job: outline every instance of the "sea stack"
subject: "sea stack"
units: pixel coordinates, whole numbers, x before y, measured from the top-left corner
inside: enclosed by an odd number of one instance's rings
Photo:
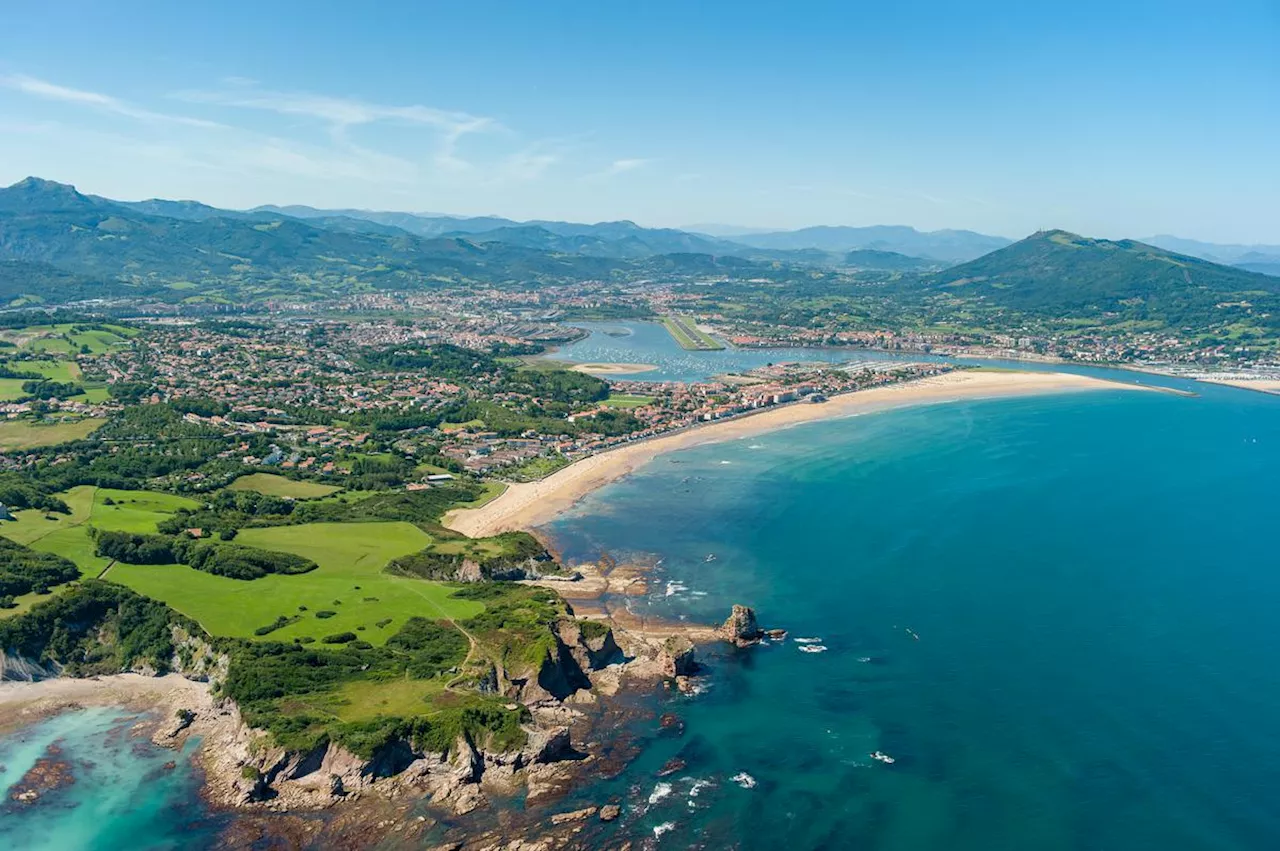
[[[719,631],[724,639],[738,647],[746,647],[759,643],[764,634],[758,624],[755,612],[751,607],[735,604],[729,617],[721,627]]]

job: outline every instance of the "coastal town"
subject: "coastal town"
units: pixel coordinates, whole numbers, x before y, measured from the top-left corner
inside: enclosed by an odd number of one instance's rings
[[[129,402],[177,403],[187,424],[247,438],[217,453],[221,475],[189,470],[173,485],[200,491],[224,484],[236,475],[234,467],[263,468],[340,484],[351,475],[355,458],[396,456],[415,460],[423,471],[408,487],[440,483],[459,473],[528,481],[596,451],[694,426],[792,403],[819,404],[838,394],[939,374],[952,368],[940,363],[871,362],[839,368],[821,364],[785,363],[698,382],[655,382],[612,376],[607,383],[583,374],[601,390],[566,409],[562,420],[526,416],[528,427],[520,427],[520,414],[553,403],[534,389],[514,390],[491,373],[432,375],[423,370],[381,369],[365,362],[365,353],[406,347],[428,351],[441,345],[476,351],[537,352],[545,328],[516,327],[503,322],[475,323],[472,330],[448,332],[434,323],[298,319],[266,325],[245,321],[207,322],[164,320],[141,325],[143,332],[130,345],[78,358],[77,367],[85,379],[136,392],[136,399],[107,398],[94,402],[67,397],[6,402],[2,412],[11,419],[31,418],[38,409],[43,417],[109,418]],[[475,401],[503,407],[513,418],[496,429],[481,420],[442,421],[401,429],[378,429],[379,417],[462,410]],[[508,358],[514,368],[533,372],[573,367],[540,357],[522,355]],[[20,469],[41,459],[38,454],[0,453],[0,468]],[[608,418],[610,427],[596,430],[592,424]],[[21,369],[23,359],[11,360],[11,368]]]

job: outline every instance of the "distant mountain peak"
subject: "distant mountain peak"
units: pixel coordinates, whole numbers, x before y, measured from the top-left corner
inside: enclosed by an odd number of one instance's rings
[[[29,176],[12,185],[7,189],[23,191],[76,191],[74,186],[34,176]]]
[[[1018,242],[971,261],[950,268],[927,279],[927,286],[983,299],[989,303],[1020,309],[1051,310],[1097,309],[1118,310],[1126,300],[1162,302],[1169,299],[1208,298],[1212,307],[1212,297],[1199,294],[1257,291],[1280,292],[1280,284],[1260,274],[1180,254],[1134,240],[1111,240],[1088,237],[1059,229],[1039,231]]]
[[[46,212],[79,208],[98,207],[95,201],[77,191],[74,186],[32,176],[24,179],[0,191],[0,209],[18,212]]]

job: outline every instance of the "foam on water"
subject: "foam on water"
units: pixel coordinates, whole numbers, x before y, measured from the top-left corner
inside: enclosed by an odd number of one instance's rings
[[[698,777],[749,775],[768,796],[737,794],[738,779],[700,793],[696,810],[681,807],[681,828],[708,847],[827,848],[833,836],[854,837],[869,851],[987,851],[994,848],[1208,848],[1225,851],[1280,847],[1280,816],[1268,792],[1280,787],[1280,740],[1267,736],[1280,695],[1280,626],[1272,610],[1280,592],[1273,540],[1261,532],[1275,526],[1274,481],[1280,481],[1280,446],[1259,436],[1280,433],[1280,400],[1259,393],[1200,385],[1194,398],[1154,393],[1099,392],[909,408],[773,432],[767,448],[739,442],[690,449],[598,491],[548,528],[563,552],[586,559],[603,548],[666,558],[663,580],[697,586],[698,591],[638,598],[630,607],[638,617],[718,624],[734,602],[754,606],[763,624],[794,628],[796,649],[827,647],[818,678],[791,653],[699,647],[713,691],[694,700],[666,691],[654,698],[654,712],[678,712],[686,735],[654,738],[652,716],[634,731],[647,748],[619,777],[582,791],[586,803],[638,784],[640,804],[665,761],[679,755]],[[704,476],[695,493],[676,486],[680,478]],[[895,757],[891,768],[867,756],[877,750]],[[654,822],[640,819],[634,828],[650,839]],[[734,475],[716,475],[721,459],[734,462]]]

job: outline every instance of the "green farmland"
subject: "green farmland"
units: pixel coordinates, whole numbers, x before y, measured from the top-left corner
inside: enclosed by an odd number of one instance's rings
[[[254,491],[265,495],[299,499],[313,499],[328,496],[342,489],[340,487],[290,479],[286,477],[267,473],[254,473],[239,477],[227,487],[231,490],[241,490]]]
[[[413,615],[434,619],[470,617],[483,609],[480,603],[452,599],[453,588],[443,584],[393,576],[382,572],[389,559],[424,549],[432,539],[412,524],[401,522],[373,522],[365,523],[321,523],[244,530],[236,539],[237,544],[292,553],[314,560],[320,567],[302,575],[273,575],[246,581],[212,575],[181,565],[165,566],[116,564],[106,577],[163,602],[198,621],[211,634],[253,639],[256,630],[283,617],[294,621],[268,635],[274,641],[308,636],[315,638],[350,631],[372,644],[380,645]]]

